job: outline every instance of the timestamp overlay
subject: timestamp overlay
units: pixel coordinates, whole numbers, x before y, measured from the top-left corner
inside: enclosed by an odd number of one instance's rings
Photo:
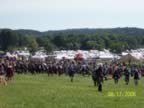
[[[108,91],[106,95],[109,97],[133,97],[137,96],[136,91]]]

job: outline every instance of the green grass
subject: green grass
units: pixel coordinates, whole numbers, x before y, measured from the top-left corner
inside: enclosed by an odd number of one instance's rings
[[[109,80],[104,82],[103,87],[103,92],[101,93],[98,92],[96,87],[93,86],[93,81],[92,83],[91,77],[88,77],[76,76],[73,83],[71,83],[69,77],[67,76],[60,76],[62,77],[55,76],[51,76],[49,77],[45,74],[36,75],[32,75],[28,74],[30,75],[18,75],[14,76],[13,80],[9,81],[7,86],[0,85],[0,108],[144,108],[144,78],[141,79],[137,88],[133,83],[133,79],[131,79],[130,83],[128,86],[124,84],[124,80],[122,78],[118,86],[114,84],[113,80]],[[108,93],[111,92],[115,93],[120,92],[125,93],[126,91],[130,92],[131,91],[135,92],[137,96],[123,96],[125,95],[117,96],[108,96]]]

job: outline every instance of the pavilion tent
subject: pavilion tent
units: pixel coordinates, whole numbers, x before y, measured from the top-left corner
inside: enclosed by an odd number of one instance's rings
[[[130,54],[128,54],[126,55],[121,57],[121,58],[117,61],[122,63],[125,62],[125,63],[138,62],[142,60],[138,59]]]

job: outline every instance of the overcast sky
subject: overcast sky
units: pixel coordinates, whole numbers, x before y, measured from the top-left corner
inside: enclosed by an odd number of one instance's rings
[[[137,27],[144,28],[144,0],[0,0],[0,28],[22,29],[33,29],[42,31],[49,30],[55,30],[73,28],[104,28],[125,27]]]

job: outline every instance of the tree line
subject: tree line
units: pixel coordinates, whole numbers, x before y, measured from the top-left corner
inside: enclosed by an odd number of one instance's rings
[[[47,52],[51,52],[54,50],[79,50],[77,49],[88,50],[95,49],[99,50],[108,49],[113,52],[116,53],[120,53],[125,50],[130,49],[140,48],[144,47],[144,35],[141,33],[140,35],[138,31],[137,34],[133,35],[124,33],[114,32],[105,31],[103,32],[95,32],[91,33],[81,32],[69,32],[65,31],[49,32],[46,34],[42,36],[36,36],[28,35],[26,36],[18,32],[12,30],[6,29],[4,29],[0,31],[0,49],[3,51],[12,51],[17,49],[21,49],[25,47],[27,47],[31,52],[35,52],[39,47],[44,47]]]

